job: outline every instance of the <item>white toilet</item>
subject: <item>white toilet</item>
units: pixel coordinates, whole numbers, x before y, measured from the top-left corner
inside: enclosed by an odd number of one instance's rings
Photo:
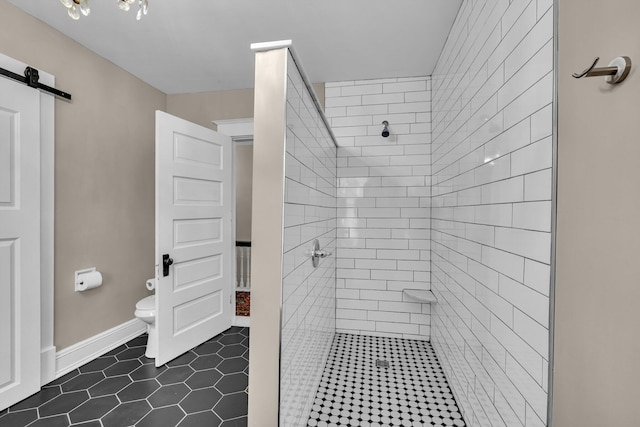
[[[148,340],[146,349],[145,356],[149,358],[155,358],[157,354],[157,334],[155,322],[156,316],[156,308],[155,295],[151,295],[140,300],[136,304],[135,316],[145,322],[147,325]]]

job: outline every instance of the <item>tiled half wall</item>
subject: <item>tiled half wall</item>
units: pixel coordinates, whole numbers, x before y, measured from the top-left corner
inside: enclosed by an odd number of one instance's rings
[[[467,421],[473,427],[506,426],[541,426],[546,425],[549,358],[549,307],[552,195],[553,10],[551,0],[491,0],[463,3],[433,76],[432,211],[432,287],[438,301],[433,310],[432,341]]]
[[[335,333],[336,186],[336,148],[293,59],[289,55],[287,66],[285,183],[283,258],[281,355],[280,362],[281,383],[280,388],[280,425],[296,427],[306,423],[323,371]],[[321,248],[333,254],[320,260],[318,267],[314,268],[309,258],[309,253],[314,239],[318,239]]]
[[[338,332],[420,339],[430,339],[430,306],[405,299],[402,289],[429,289],[430,238],[430,220],[431,82],[429,77],[414,77],[325,83],[325,111],[338,142],[338,236],[336,324]],[[390,137],[381,137],[383,120],[389,121]]]

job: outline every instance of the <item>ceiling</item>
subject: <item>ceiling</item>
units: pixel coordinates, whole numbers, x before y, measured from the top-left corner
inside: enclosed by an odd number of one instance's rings
[[[137,4],[126,14],[117,8],[115,0],[92,0],[90,16],[74,21],[67,16],[66,9],[57,0],[8,0],[13,4],[58,30],[167,94],[213,91],[253,87],[254,55],[249,47],[250,43],[290,39],[312,82],[427,75],[432,73],[462,0],[175,0],[149,0],[149,14],[140,21],[135,20]]]

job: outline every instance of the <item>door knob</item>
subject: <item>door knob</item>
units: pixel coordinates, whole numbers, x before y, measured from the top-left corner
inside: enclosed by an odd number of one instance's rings
[[[163,277],[165,277],[169,275],[169,268],[174,262],[172,258],[170,258],[169,254],[163,254],[162,258],[163,270]]]

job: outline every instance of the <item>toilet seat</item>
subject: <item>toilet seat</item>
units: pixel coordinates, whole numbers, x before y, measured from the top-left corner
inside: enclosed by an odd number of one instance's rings
[[[155,295],[151,295],[142,299],[136,303],[136,310],[146,311],[150,311],[155,310]]]

